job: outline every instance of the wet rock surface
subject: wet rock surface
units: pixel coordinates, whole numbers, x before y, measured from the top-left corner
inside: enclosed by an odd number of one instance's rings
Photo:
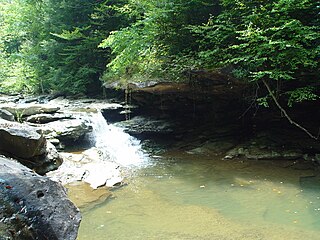
[[[66,187],[68,190],[68,195],[70,199],[78,208],[87,210],[96,206],[104,202],[111,197],[112,197],[112,193],[108,187],[101,187],[97,189],[93,189],[88,183],[82,182],[77,181],[66,185]]]
[[[171,133],[173,133],[172,125],[169,121],[158,119],[149,118],[141,116],[136,116],[129,120],[124,121],[114,124],[125,129],[123,130],[131,135],[139,137],[146,137],[149,135],[165,135]]]
[[[65,189],[59,184],[46,177],[39,176],[29,169],[14,161],[0,156],[0,209],[0,233],[3,239],[55,239],[59,240],[72,239],[76,239],[77,233],[81,218],[79,210],[68,200]]]
[[[116,185],[121,185],[123,181],[119,167],[117,164],[109,161],[105,161],[102,154],[100,150],[96,148],[92,148],[87,150],[82,153],[75,154],[69,153],[62,153],[63,159],[64,159],[63,164],[58,168],[60,169],[47,173],[50,178],[63,184],[63,185],[70,184],[76,182],[84,182],[89,184],[91,188],[96,189],[103,186],[112,187]]]

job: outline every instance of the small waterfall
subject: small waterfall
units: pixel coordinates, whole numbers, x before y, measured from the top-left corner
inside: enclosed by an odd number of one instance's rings
[[[93,113],[91,119],[93,129],[91,137],[91,140],[95,147],[99,149],[102,152],[104,159],[115,162],[120,165],[125,166],[139,166],[145,164],[147,161],[147,156],[143,152],[140,145],[140,141],[126,133],[120,128],[109,124],[107,122],[100,111],[96,112],[98,113]]]

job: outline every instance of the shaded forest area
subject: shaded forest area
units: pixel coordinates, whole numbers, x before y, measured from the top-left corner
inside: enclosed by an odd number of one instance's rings
[[[267,107],[271,104],[286,117],[286,110],[302,102],[319,101],[320,46],[320,5],[318,1],[308,0],[222,0],[218,1],[206,0],[79,0],[0,0],[0,92],[45,93],[62,92],[66,94],[88,94],[98,91],[103,83],[120,83],[124,86],[130,82],[179,82],[190,81],[190,74],[199,71],[213,72],[219,70],[251,87],[252,93],[247,99],[248,104]],[[314,132],[313,137],[318,138]]]

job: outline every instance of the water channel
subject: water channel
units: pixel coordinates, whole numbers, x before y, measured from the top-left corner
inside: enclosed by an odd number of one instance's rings
[[[320,239],[320,185],[312,170],[299,170],[284,166],[283,162],[228,160],[222,160],[220,156],[209,156],[198,154],[192,154],[182,151],[167,151],[156,156],[151,156],[144,159],[143,164],[126,167],[127,185],[113,191],[113,196],[100,204],[82,209],[83,218],[79,232],[78,240],[94,240],[159,239],[206,239],[211,240],[252,239]]]

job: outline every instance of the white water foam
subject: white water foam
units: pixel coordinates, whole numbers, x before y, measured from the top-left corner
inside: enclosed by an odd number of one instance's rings
[[[126,133],[120,128],[107,123],[107,122],[100,111],[96,112],[98,113],[93,113],[91,119],[93,129],[91,139],[96,148],[98,148],[102,153],[105,160],[112,161],[120,165],[125,167],[136,166],[141,166],[147,163],[148,157],[143,152],[140,145],[140,141]]]

